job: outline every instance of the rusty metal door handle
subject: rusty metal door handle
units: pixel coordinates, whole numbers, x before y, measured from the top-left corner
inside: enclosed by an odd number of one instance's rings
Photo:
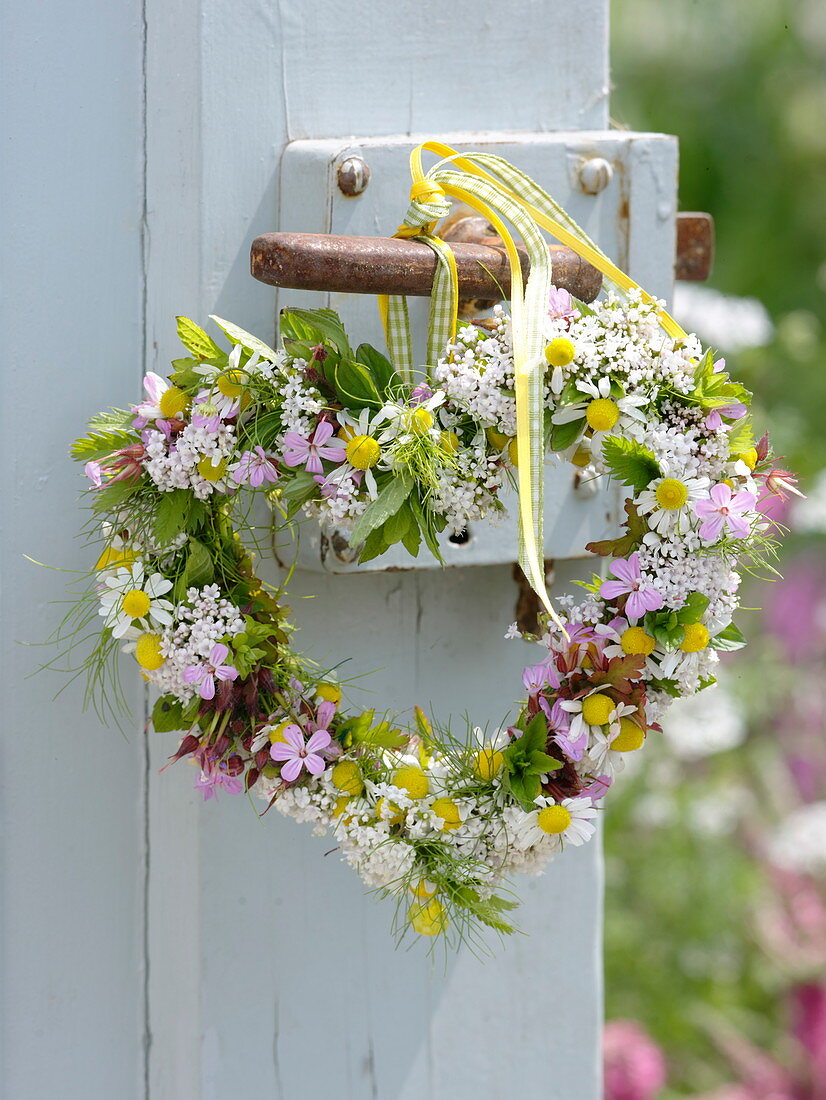
[[[282,288],[332,292],[429,296],[437,261],[433,251],[420,241],[393,238],[293,233],[271,233],[256,237],[251,248],[251,273],[257,280]],[[473,301],[477,309],[510,297],[510,273],[505,249],[482,217],[457,216],[445,223],[441,236],[450,243],[456,258],[461,299]],[[713,252],[713,221],[706,213],[678,215],[676,278],[697,280],[707,278]],[[584,302],[593,302],[602,287],[602,274],[566,247],[551,244],[554,283]],[[524,276],[530,267],[525,250],[518,245]]]
[[[251,250],[251,272],[255,278],[270,285],[293,289],[355,293],[425,296],[430,295],[436,264],[435,253],[423,242],[392,238],[290,233],[272,233],[256,237]],[[502,245],[451,242],[457,265],[461,299],[506,300],[510,293],[510,275],[507,256]],[[602,282],[601,274],[569,250],[560,246],[551,246],[553,253],[553,281],[584,302],[591,302],[599,292]],[[523,271],[527,275],[529,268],[527,255],[520,249]]]

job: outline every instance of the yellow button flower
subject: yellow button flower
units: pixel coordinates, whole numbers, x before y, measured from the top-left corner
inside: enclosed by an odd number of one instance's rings
[[[340,703],[342,695],[341,687],[337,684],[333,682],[321,682],[316,685],[316,695],[324,701],[332,703],[336,705]]]
[[[613,401],[607,398],[597,398],[589,403],[586,409],[586,420],[590,428],[595,431],[603,432],[611,430],[619,420],[620,412],[618,405]]]
[[[680,651],[689,653],[701,651],[708,646],[710,638],[709,632],[705,625],[698,622],[684,626],[685,634],[683,641],[679,646]]]
[[[152,671],[156,670],[164,664],[165,658],[161,651],[161,635],[147,632],[140,635],[136,642],[135,656],[140,666],[145,670]]]
[[[656,644],[655,639],[640,626],[634,626],[626,629],[620,637],[620,644],[624,652],[629,655],[640,655],[649,656],[653,651]]]
[[[332,770],[330,777],[334,787],[340,791],[354,797],[361,795],[364,789],[364,783],[361,771],[356,761],[344,760],[336,764]]]
[[[673,478],[664,478],[658,486],[655,493],[656,501],[660,508],[671,511],[680,509],[684,506],[688,498],[688,491],[686,485],[680,480]]]
[[[500,773],[504,765],[504,757],[502,752],[491,748],[486,748],[477,752],[473,760],[473,771],[476,778],[484,782],[489,782]]]
[[[399,768],[393,775],[391,782],[396,787],[406,792],[411,799],[422,799],[429,793],[429,780],[421,768],[411,765]]]
[[[145,617],[151,606],[151,601],[149,595],[145,591],[138,589],[132,589],[125,594],[121,603],[122,611],[127,615],[134,619]]]
[[[158,403],[161,414],[164,419],[182,419],[190,405],[190,397],[177,387],[171,385],[162,394]]]
[[[459,828],[462,823],[461,816],[457,804],[449,798],[439,798],[434,801],[431,808],[434,814],[442,821],[441,830],[448,831]]]
[[[545,357],[548,364],[555,367],[561,367],[569,365],[575,358],[576,351],[575,346],[571,340],[565,337],[557,337],[545,346]]]
[[[217,464],[213,462],[212,456],[205,456],[197,463],[197,470],[201,477],[206,481],[215,483],[220,480],[223,476],[226,470],[227,463],[226,459],[219,460]]]
[[[610,715],[616,707],[616,703],[608,695],[596,693],[584,698],[582,705],[582,717],[587,724],[600,726],[607,723]]]
[[[381,455],[381,447],[375,439],[366,435],[354,435],[347,444],[346,449],[347,460],[355,469],[366,470],[376,465]]]
[[[537,826],[548,835],[557,835],[565,832],[572,820],[571,813],[566,807],[557,804],[548,806],[540,810],[537,816]]]
[[[627,717],[622,717],[620,721],[620,732],[610,744],[610,749],[619,752],[637,751],[645,742],[645,732],[638,724]]]

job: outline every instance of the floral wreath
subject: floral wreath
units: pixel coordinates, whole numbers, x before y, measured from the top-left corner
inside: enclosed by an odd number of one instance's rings
[[[159,693],[151,719],[157,732],[185,731],[172,759],[190,758],[204,799],[248,791],[285,814],[334,835],[340,853],[368,886],[397,899],[397,931],[472,936],[482,923],[506,934],[515,902],[500,891],[512,872],[539,873],[559,850],[593,836],[598,810],[627,754],[640,749],[671,701],[713,684],[719,653],[745,644],[732,616],[738,605],[739,562],[767,562],[775,547],[774,526],[761,506],[774,494],[795,492],[793,476],[774,467],[767,437],[754,444],[748,410],[750,395],[692,335],[668,333],[663,306],[630,283],[575,226],[576,249],[598,263],[612,285],[603,301],[587,306],[547,283],[540,303],[514,278],[510,315],[498,306],[489,318],[443,332],[431,322],[431,366],[412,371],[397,343],[405,319],[398,302],[384,303],[392,359],[365,343],[353,349],[338,317],[331,310],[285,310],[278,351],[217,316],[213,320],[230,342],[229,353],[191,320],[178,318],[178,333],[189,355],[175,361],[168,380],[147,373],[143,403],[96,416],[72,450],[92,482],[91,505],[104,546],[73,614],[75,628],[100,620],[101,641],[83,665],[95,689],[122,647],[132,653],[147,680]],[[562,598],[542,616],[541,651],[523,673],[524,699],[505,728],[455,735],[416,708],[414,722],[344,708],[339,680],[294,652],[281,594],[256,578],[250,548],[258,540],[245,489],[265,496],[279,522],[293,528],[301,512],[346,535],[365,562],[400,542],[410,554],[439,553],[438,535],[503,512],[501,490],[519,482],[523,543],[532,537],[522,500],[537,422],[541,461],[571,462],[588,478],[610,478],[627,488],[624,527],[617,537],[586,547],[607,562],[605,573],[584,584],[582,599]],[[442,283],[456,302],[450,262],[432,232],[460,158],[454,155],[415,183],[411,211],[399,232],[421,237],[438,250]],[[542,357],[530,363],[530,425],[525,433],[520,381],[526,308]],[[562,240],[572,223],[540,189]],[[506,201],[489,195],[476,206],[494,218]],[[543,208],[531,194],[530,219]]]

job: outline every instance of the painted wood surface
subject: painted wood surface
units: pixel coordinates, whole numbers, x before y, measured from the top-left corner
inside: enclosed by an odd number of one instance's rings
[[[596,846],[564,856],[545,878],[523,884],[525,936],[483,965],[467,954],[432,969],[419,952],[393,955],[386,934],[388,915],[307,831],[271,813],[260,822],[244,799],[200,807],[186,765],[157,775],[173,746],[168,735],[142,740],[145,701],[127,678],[135,712],[124,739],[83,713],[74,688],[53,705],[49,682],[23,679],[38,657],[13,643],[46,635],[65,579],[25,563],[22,552],[67,568],[84,567],[66,443],[84,417],[103,405],[134,401],[144,368],[162,371],[176,351],[173,314],[216,312],[262,334],[274,331],[274,293],[247,276],[249,243],[256,234],[278,228],[280,164],[289,140],[417,132],[599,130],[607,125],[606,1],[508,0],[401,1],[383,8],[340,0],[153,0],[66,4],[8,6],[3,37],[5,124],[12,151],[4,173],[3,599],[4,750],[2,1095],[18,1100],[287,1098],[406,1098],[598,1097],[600,866]],[[515,594],[505,565],[443,573],[298,577],[293,602],[305,646],[322,658],[353,654],[353,671],[380,670],[370,683],[377,700],[498,716],[512,699],[521,653],[501,640]],[[632,167],[627,249],[632,274],[667,294],[673,248],[674,148]]]
[[[71,571],[89,568],[78,534],[77,496],[82,483],[66,452],[75,427],[102,406],[127,399],[141,382],[143,353],[142,176],[143,30],[139,3],[96,4],[93,31],[72,4],[6,4],[0,34],[3,143],[0,204],[2,271],[1,367],[2,527],[2,797],[2,1037],[0,1095],[11,1100],[132,1098],[143,1094],[145,834],[141,692],[131,678],[126,689],[135,711],[123,734],[81,711],[81,689],[75,685],[53,702],[61,676],[28,677],[48,653],[18,643],[44,640],[61,614],[68,574],[36,567],[22,555]]]

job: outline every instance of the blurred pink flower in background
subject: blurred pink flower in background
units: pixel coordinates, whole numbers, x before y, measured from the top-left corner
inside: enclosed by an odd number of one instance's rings
[[[667,1075],[666,1061],[662,1050],[639,1023],[631,1020],[618,1019],[606,1022],[603,1036],[604,1100],[654,1100],[665,1084]]]

